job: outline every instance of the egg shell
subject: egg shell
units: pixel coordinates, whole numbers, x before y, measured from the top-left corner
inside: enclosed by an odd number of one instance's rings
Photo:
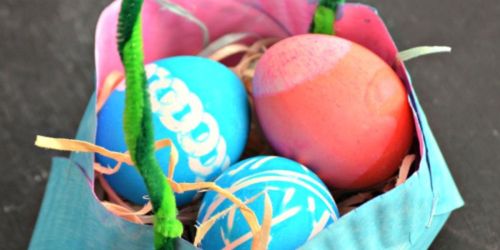
[[[352,189],[365,188],[383,181],[394,173],[411,146],[414,129],[413,120],[404,85],[393,70],[381,59],[371,51],[353,42],[334,36],[309,34],[296,36],[283,40],[272,47],[266,52],[257,65],[253,86],[256,109],[263,131],[275,150],[282,155],[296,160],[308,166],[319,175],[326,184],[339,188]]]
[[[272,203],[273,216],[268,249],[296,249],[333,222],[338,218],[339,213],[333,198],[324,184],[315,174],[301,164],[285,158],[273,156],[260,156],[244,160],[226,170],[215,182],[218,185],[232,193],[244,202],[248,201],[248,205],[255,213],[261,226],[264,212],[264,192],[267,192]],[[218,219],[202,240],[201,249],[251,249],[252,236],[248,224],[238,209]],[[216,214],[234,205],[233,203],[214,191],[208,191],[203,199],[198,218],[199,223],[205,222]]]
[[[226,67],[219,63],[205,58],[190,56],[180,56],[157,61],[146,66],[152,111],[155,140],[171,138],[179,153],[179,161],[174,173],[174,180],[178,182],[185,182],[208,181],[215,179],[223,170],[239,159],[246,143],[249,127],[249,109],[246,92],[239,78]],[[124,137],[123,124],[123,114],[125,106],[125,85],[121,85],[112,93],[98,115],[98,124],[96,141],[98,145],[113,151],[123,152],[127,150]],[[135,168],[125,165],[116,173],[105,178],[117,193],[128,200],[138,204],[144,204],[147,191],[141,176]],[[162,169],[166,174],[169,163],[170,147],[157,151],[156,156]],[[178,205],[183,205],[191,201],[197,192],[192,191],[176,195]],[[114,166],[117,162],[97,154],[96,161],[105,166]]]

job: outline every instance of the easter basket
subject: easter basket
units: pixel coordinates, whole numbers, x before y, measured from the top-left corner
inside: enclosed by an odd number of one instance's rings
[[[334,28],[337,36],[356,42],[371,50],[391,66],[405,84],[415,123],[417,141],[415,145],[418,162],[414,163],[411,175],[405,182],[367,201],[345,214],[305,243],[301,249],[427,249],[443,226],[453,210],[463,206],[463,202],[420,105],[404,63],[387,29],[374,8],[365,5],[348,3],[338,7]],[[142,11],[145,63],[176,55],[198,55],[205,47],[207,42],[231,33],[250,33],[265,37],[283,38],[308,32],[316,11],[317,1],[299,0],[285,1],[235,0],[210,0],[198,1],[182,0],[164,1],[165,6],[154,0],[145,0]],[[43,202],[29,249],[153,249],[153,226],[130,222],[116,215],[103,206],[94,189],[96,178],[94,170],[95,154],[74,152],[67,158],[54,158]],[[98,99],[107,77],[117,70],[123,70],[118,53],[116,38],[118,18],[121,1],[114,1],[102,13],[96,30],[96,93],[91,97],[75,139],[92,143],[96,143],[97,121],[96,110],[102,106]],[[192,243],[179,237],[176,241],[177,249],[197,249]]]

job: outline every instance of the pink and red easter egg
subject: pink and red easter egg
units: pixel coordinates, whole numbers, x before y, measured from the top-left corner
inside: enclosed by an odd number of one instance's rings
[[[403,158],[407,153],[412,142],[414,130],[413,120],[404,85],[389,65],[371,51],[353,42],[333,36],[308,34],[288,38],[276,44],[267,51],[258,63],[253,83],[253,89],[257,115],[267,138],[275,150],[280,154],[298,161],[309,167],[319,175],[326,184],[339,188],[350,189],[367,188],[385,180],[395,173]]]

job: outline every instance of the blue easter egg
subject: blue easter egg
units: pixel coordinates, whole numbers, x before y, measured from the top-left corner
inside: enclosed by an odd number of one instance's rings
[[[249,108],[246,92],[241,81],[233,72],[223,65],[215,61],[199,57],[189,56],[180,56],[160,60],[146,66],[146,71],[153,117],[155,140],[170,138],[179,151],[179,161],[174,173],[174,181],[179,182],[188,182],[211,181],[221,174],[223,170],[238,160],[245,146],[249,129]],[[102,146],[112,151],[123,152],[127,151],[124,137],[123,124],[123,116],[125,105],[125,90],[123,85],[113,92],[99,113],[96,139],[97,145]],[[147,200],[147,189],[137,169],[124,164],[117,173],[105,177],[110,185],[119,195],[136,204],[144,204]],[[165,174],[169,164],[170,148],[165,148],[156,152],[156,157]],[[177,205],[183,205],[193,201],[196,191],[176,194]],[[102,166],[114,166],[117,162],[97,154],[96,159]]]
[[[273,218],[270,233],[269,249],[296,249],[302,245],[338,218],[339,213],[333,198],[324,184],[315,174],[299,163],[282,157],[266,156],[259,156],[242,161],[227,169],[221,176],[216,179],[215,183],[233,194],[247,204],[255,213],[261,226],[264,213],[264,192],[267,192],[272,202]],[[218,219],[205,236],[201,243],[201,249],[251,249],[252,236],[249,226],[239,210],[234,210],[226,215]],[[219,213],[234,205],[233,203],[214,191],[208,191],[203,199],[198,218],[198,223],[202,223]]]

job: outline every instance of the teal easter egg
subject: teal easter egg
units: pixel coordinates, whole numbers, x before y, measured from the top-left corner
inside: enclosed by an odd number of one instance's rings
[[[179,161],[174,173],[174,181],[179,182],[188,182],[211,181],[221,174],[223,170],[238,160],[245,146],[249,129],[249,107],[245,90],[241,81],[230,69],[215,61],[199,57],[189,56],[178,56],[157,61],[146,66],[146,71],[152,112],[155,140],[171,138],[179,153]],[[123,128],[123,116],[125,105],[125,85],[123,84],[113,91],[98,115],[96,143],[112,151],[123,152],[127,151]],[[119,195],[136,204],[144,204],[147,199],[146,187],[137,169],[124,165],[116,174],[105,176],[110,185]],[[169,164],[170,148],[164,148],[156,152],[157,159],[165,174]],[[176,193],[177,205],[183,205],[191,202],[197,192]],[[117,162],[97,154],[96,161],[105,166],[114,166]]]
[[[272,224],[268,249],[296,249],[332,223],[340,216],[333,198],[324,184],[315,174],[299,163],[282,157],[266,156],[259,156],[242,161],[231,167],[215,180],[216,184],[232,193],[250,207],[257,217],[261,226],[264,214],[264,193],[268,194],[272,203]],[[235,210],[218,219],[205,236],[201,243],[201,249],[251,249],[252,235],[249,226],[239,210]],[[215,215],[235,205],[221,195],[213,191],[208,191],[204,197],[198,216],[198,223],[205,222]]]

